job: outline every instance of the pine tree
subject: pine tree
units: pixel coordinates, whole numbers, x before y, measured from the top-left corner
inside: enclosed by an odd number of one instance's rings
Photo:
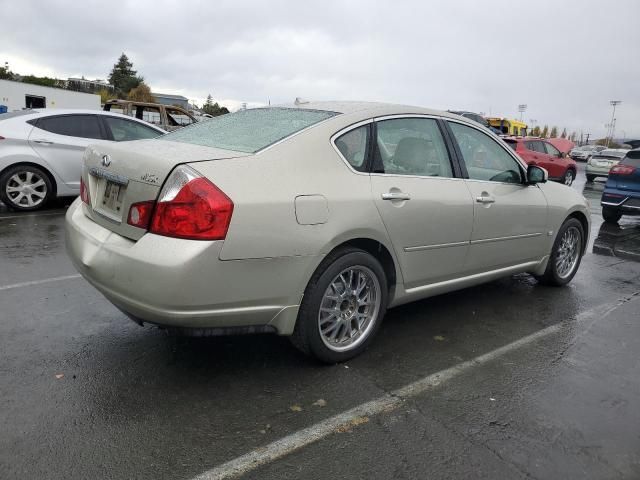
[[[550,138],[557,138],[558,134],[558,128],[555,126],[553,126],[550,133]]]
[[[137,71],[133,69],[133,64],[129,60],[125,53],[122,53],[117,62],[114,66],[108,78],[110,84],[113,85],[116,92],[122,99],[134,88],[138,87],[143,81],[143,77],[137,76]]]
[[[560,137],[564,139],[568,138],[567,137],[567,131],[565,127],[562,132]]]
[[[544,126],[540,135],[543,138],[547,138],[549,131],[548,125],[544,125]]]

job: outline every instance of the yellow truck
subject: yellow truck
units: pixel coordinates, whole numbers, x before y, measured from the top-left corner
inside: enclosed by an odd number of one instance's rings
[[[506,118],[494,117],[487,118],[487,119],[491,127],[498,130],[503,134],[507,135],[522,136],[527,136],[527,124],[521,121]]]

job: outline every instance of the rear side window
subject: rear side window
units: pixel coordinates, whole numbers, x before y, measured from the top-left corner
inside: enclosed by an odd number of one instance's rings
[[[60,116],[45,117],[38,119],[36,127],[56,134],[76,137],[96,139],[102,139],[103,137],[100,127],[99,120],[96,115],[64,115]]]
[[[163,136],[161,140],[180,142],[248,153],[254,153],[317,123],[336,115],[336,112],[293,108],[261,108],[255,109],[241,110],[237,112],[220,116],[173,132]]]
[[[132,121],[115,117],[105,116],[104,119],[107,126],[111,133],[113,140],[117,142],[126,141],[156,138],[162,134],[153,129],[134,121]]]
[[[436,120],[424,118],[399,118],[377,122],[376,157],[374,170],[378,172],[382,171],[387,174],[443,177],[453,177],[451,165],[447,149]]]
[[[342,135],[335,140],[335,144],[342,155],[349,163],[353,168],[359,171],[364,171],[366,168],[367,147],[369,139],[369,125],[365,125],[354,129]]]
[[[621,162],[621,164],[631,166],[636,168],[640,168],[640,150],[635,150],[633,151],[629,151],[626,156]]]
[[[508,140],[505,140],[505,142],[512,150],[516,151],[517,149],[517,142]]]

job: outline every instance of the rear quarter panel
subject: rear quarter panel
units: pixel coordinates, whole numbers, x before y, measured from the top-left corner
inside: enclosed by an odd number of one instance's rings
[[[548,251],[550,252],[557,235],[559,229],[566,219],[573,214],[580,214],[586,220],[587,226],[585,233],[585,246],[588,242],[588,238],[590,231],[590,217],[589,204],[585,197],[575,190],[564,185],[552,182],[547,182],[539,185],[547,200],[548,204],[548,220],[547,225]]]

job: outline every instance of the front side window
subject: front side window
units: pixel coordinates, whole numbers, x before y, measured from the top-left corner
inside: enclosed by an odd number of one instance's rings
[[[400,118],[377,122],[376,154],[374,171],[398,175],[410,175],[444,177],[453,177],[452,168],[447,149],[438,126],[436,120],[424,118]]]
[[[558,157],[560,156],[560,151],[555,147],[549,143],[545,142],[540,142],[545,144],[544,145],[545,149],[546,147],[546,153],[553,156]]]
[[[366,167],[367,145],[369,137],[369,125],[365,125],[354,129],[342,135],[335,140],[335,144],[342,155],[349,163],[353,168],[359,171],[364,171]]]
[[[140,123],[133,121],[115,117],[107,116],[104,119],[111,133],[113,140],[117,142],[126,141],[155,138],[161,135],[159,132]]]
[[[56,134],[77,137],[95,139],[101,139],[103,138],[97,116],[93,115],[63,115],[61,116],[53,116],[40,118],[37,123],[37,128],[45,130]]]
[[[449,124],[459,147],[470,179],[511,183],[522,183],[522,173],[519,163],[498,143],[487,135],[473,128],[463,125],[449,122]]]

